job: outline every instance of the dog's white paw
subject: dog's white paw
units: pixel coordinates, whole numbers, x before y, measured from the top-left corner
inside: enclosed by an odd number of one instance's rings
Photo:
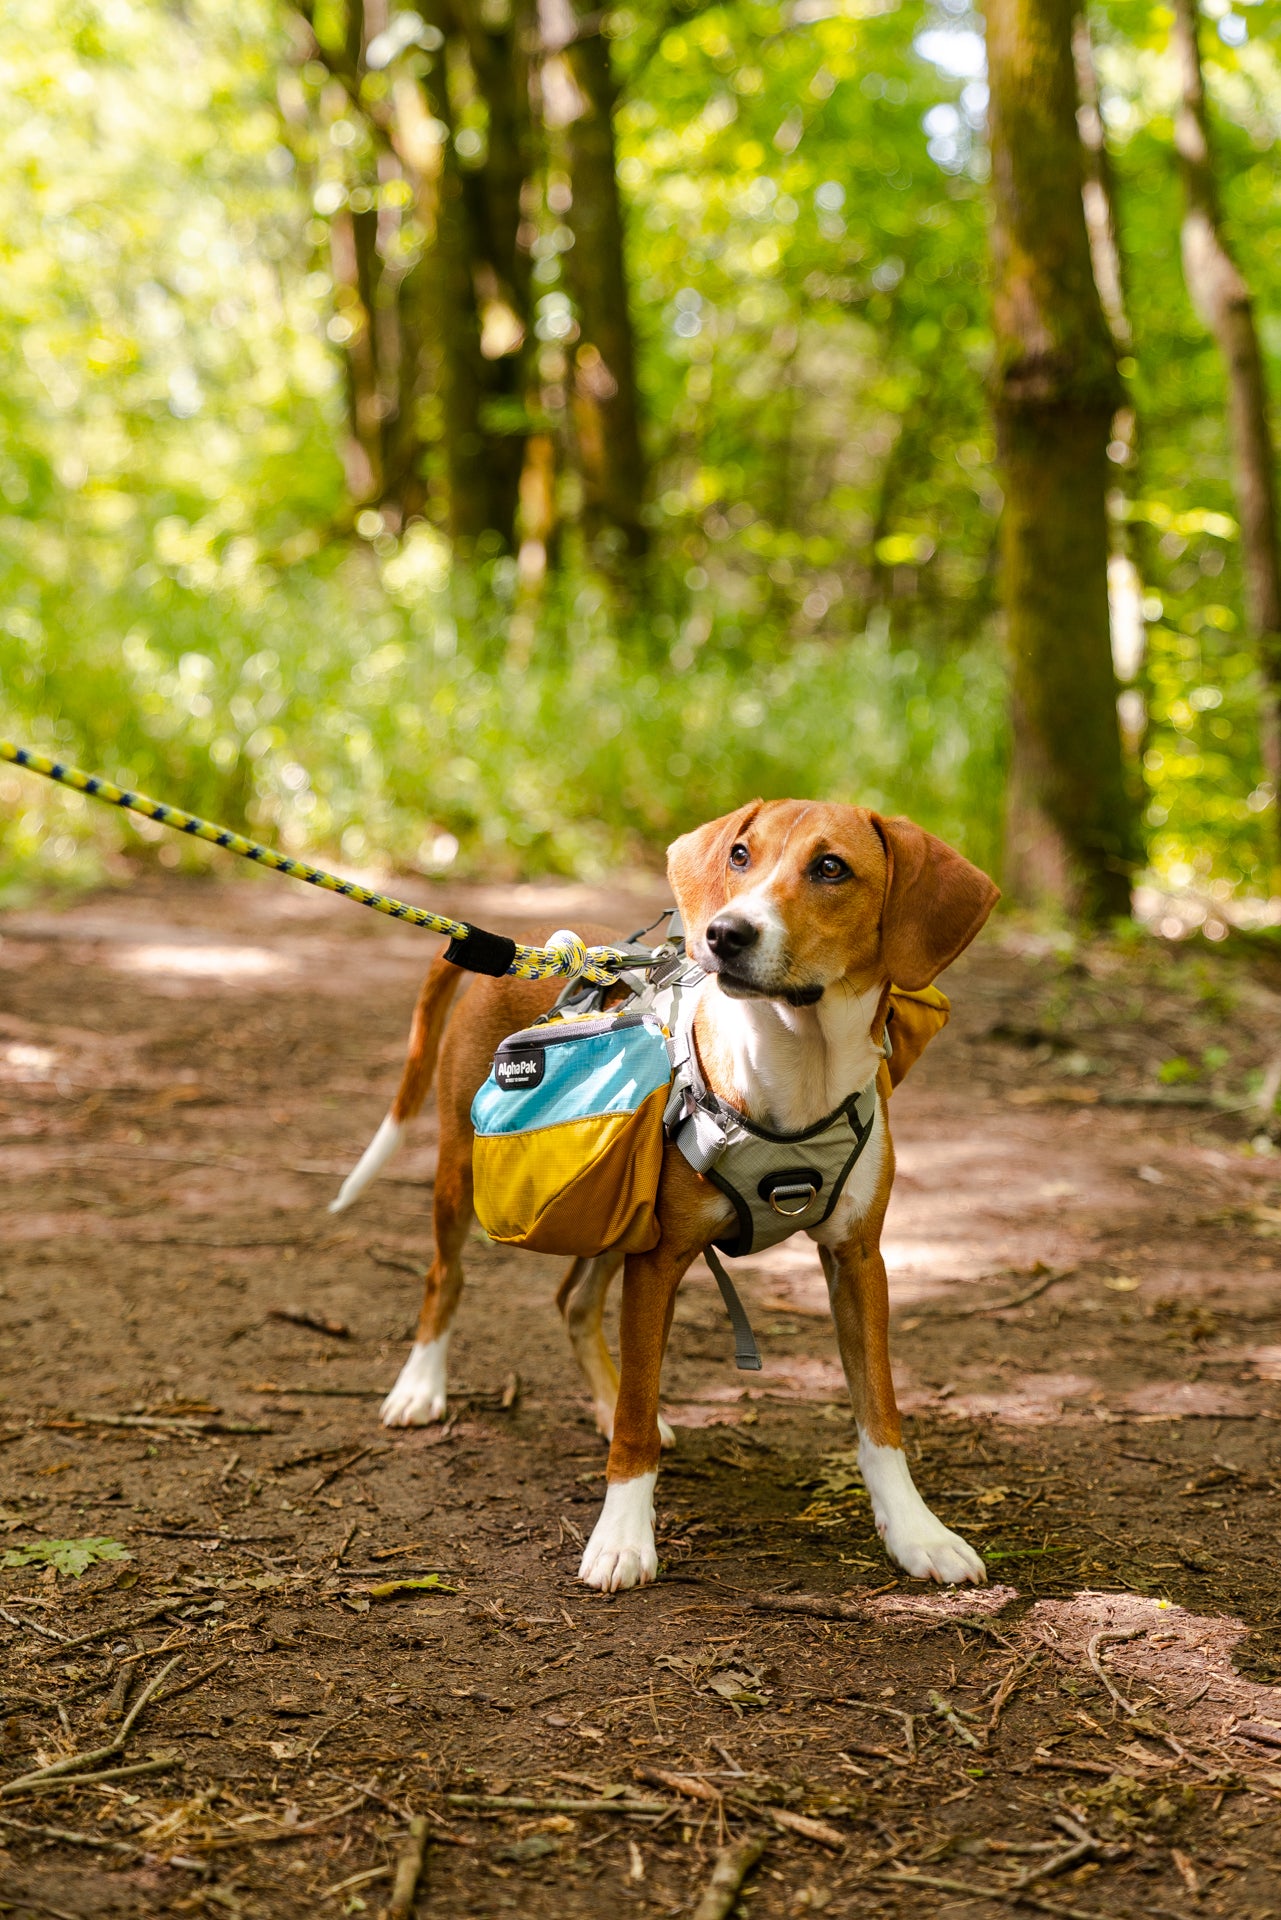
[[[608,1485],[604,1507],[586,1547],[579,1568],[579,1579],[602,1592],[618,1592],[654,1581],[658,1567],[653,1525],[653,1497],[657,1474],[652,1471],[627,1482],[614,1482]]]
[[[382,1404],[380,1414],[382,1424],[389,1427],[426,1425],[441,1420],[445,1415],[447,1400],[447,1355],[449,1335],[428,1343],[415,1343],[394,1386]]]
[[[943,1584],[986,1583],[986,1573],[982,1560],[962,1538],[943,1525],[924,1502],[914,1484],[902,1448],[876,1444],[860,1434],[859,1467],[870,1495],[877,1529],[891,1558],[913,1577],[935,1580]]]
[[[923,1504],[921,1516],[906,1523],[888,1524],[881,1530],[887,1552],[895,1562],[913,1577],[933,1580],[945,1585],[986,1584],[986,1571],[983,1561],[964,1539],[946,1527]]]
[[[598,1430],[606,1442],[612,1442],[614,1417],[614,1405],[599,1401],[594,1404],[594,1415]],[[657,1420],[661,1448],[665,1450],[672,1450],[678,1445],[675,1431],[660,1413]]]

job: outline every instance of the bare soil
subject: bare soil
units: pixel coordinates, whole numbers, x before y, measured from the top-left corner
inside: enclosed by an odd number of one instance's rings
[[[558,1263],[473,1244],[447,1425],[391,1434],[376,1419],[409,1340],[428,1235],[433,1120],[354,1213],[331,1219],[324,1207],[386,1108],[430,940],[275,880],[213,885],[155,877],[132,890],[0,915],[0,1555],[3,1712],[0,1781],[111,1743],[149,1679],[179,1661],[102,1770],[158,1759],[155,1772],[0,1793],[0,1910],[13,1914],[319,1916],[385,1911],[411,1814],[430,1823],[418,1914],[555,1916],[692,1912],[723,1845],[763,1838],[740,1908],[755,1916],[1045,1912],[1096,1917],[1281,1915],[1281,1567],[1278,1554],[1281,1164],[1248,1107],[1251,1079],[1278,1051],[1281,963],[1250,949],[1102,945],[1070,955],[1007,924],[951,974],[955,1020],[894,1099],[899,1168],[889,1234],[897,1366],[914,1469],[929,1501],[987,1555],[989,1589],[945,1594],[900,1576],[884,1559],[853,1469],[853,1440],[814,1250],[802,1240],[739,1268],[766,1371],[739,1376],[714,1286],[700,1267],[682,1291],[665,1384],[680,1443],[659,1480],[660,1582],[616,1599],[586,1593],[573,1576],[603,1490],[604,1457],[552,1303]],[[456,908],[500,927],[514,911],[641,925],[662,901],[641,881],[620,889],[450,890]],[[43,1542],[99,1537],[127,1551],[74,1577],[30,1558]],[[297,1310],[340,1324],[329,1333],[277,1315]]]

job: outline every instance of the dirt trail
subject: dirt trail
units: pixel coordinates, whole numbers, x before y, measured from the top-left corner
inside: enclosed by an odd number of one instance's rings
[[[332,1219],[324,1207],[387,1106],[429,940],[277,881],[213,887],[159,879],[132,892],[0,916],[0,1547],[25,1563],[0,1573],[3,1780],[111,1741],[145,1679],[180,1661],[108,1767],[158,1758],[155,1772],[0,1798],[0,1910],[21,1914],[290,1916],[383,1912],[411,1812],[430,1819],[420,1915],[690,1913],[724,1839],[767,1838],[742,1903],[755,1916],[1047,1912],[1098,1917],[1281,1914],[1281,1571],[1278,1550],[1281,1162],[1249,1141],[1248,1079],[1277,1049],[1281,964],[1207,949],[1097,949],[1067,961],[1048,944],[1000,930],[948,979],[957,1016],[893,1103],[900,1168],[888,1233],[897,1367],[916,1476],[932,1505],[986,1554],[993,1585],[978,1595],[929,1592],[885,1563],[853,1467],[853,1441],[814,1251],[801,1241],[739,1268],[766,1370],[741,1376],[711,1278],[699,1267],[682,1291],[665,1384],[680,1443],[659,1480],[661,1582],[612,1600],[579,1589],[573,1570],[602,1493],[604,1462],[551,1300],[559,1264],[473,1244],[447,1426],[392,1435],[376,1419],[411,1330],[427,1234],[433,1119],[357,1211]],[[634,890],[528,889],[517,910],[641,925],[662,896]],[[121,1543],[129,1555],[66,1578],[31,1558],[42,1542],[90,1537]],[[452,907],[499,926],[512,897],[455,888]],[[344,1338],[273,1316],[296,1308],[343,1324]],[[439,1590],[377,1588],[436,1574]]]

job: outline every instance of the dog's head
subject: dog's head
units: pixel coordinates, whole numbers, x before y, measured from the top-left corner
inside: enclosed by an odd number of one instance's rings
[[[730,997],[777,999],[796,1005],[811,1005],[840,980],[861,990],[886,981],[910,990],[926,986],[972,942],[1000,895],[991,879],[947,845],[904,818],[885,818],[865,808],[787,800],[757,801],[679,838],[668,850],[668,874],[685,926],[688,950]]]

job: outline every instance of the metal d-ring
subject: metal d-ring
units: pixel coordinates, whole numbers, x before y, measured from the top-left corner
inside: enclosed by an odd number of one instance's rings
[[[785,1217],[797,1217],[807,1209],[816,1196],[817,1188],[811,1183],[791,1185],[781,1185],[772,1189],[768,1197],[771,1208],[779,1215]],[[786,1206],[779,1204],[782,1198],[800,1198],[800,1204],[795,1206]]]

